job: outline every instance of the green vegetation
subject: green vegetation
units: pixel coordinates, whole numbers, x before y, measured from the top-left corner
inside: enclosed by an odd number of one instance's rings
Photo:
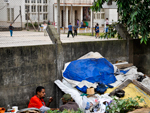
[[[144,102],[144,98],[143,100],[140,96],[138,96],[134,98],[122,99],[116,99],[116,97],[113,97],[113,99],[112,103],[108,106],[107,107],[107,111],[110,113],[127,113],[128,111],[132,111],[138,108],[142,108],[139,106],[139,102],[140,103]]]
[[[113,100],[106,108],[106,112],[113,113],[126,113],[130,111],[132,111],[139,108],[143,108],[139,105],[139,103],[143,103],[144,101],[144,99],[139,96],[137,96],[134,98],[120,99],[116,99],[118,98],[114,96],[113,98],[112,96]],[[79,109],[78,111],[69,110],[65,110],[62,112],[61,112],[57,110],[53,110],[55,111],[48,110],[47,113],[85,113]]]
[[[78,35],[88,36],[92,36],[92,33],[78,33]],[[99,33],[99,37],[100,36],[104,35],[104,33]],[[95,37],[95,32],[94,35]]]
[[[38,23],[36,22],[33,23],[35,27],[38,27]],[[31,23],[29,21],[28,25],[29,27],[33,27]],[[25,23],[25,28],[27,25],[27,23]]]
[[[146,44],[148,40],[150,31],[150,0],[113,0],[114,1],[115,1],[118,7],[117,9],[119,14],[119,22],[115,24],[122,24],[127,30],[133,39],[134,38],[139,38],[140,35],[141,37],[141,43],[145,42],[144,43]],[[113,1],[111,0],[97,0],[91,8],[95,11],[100,11],[104,2],[106,2]],[[107,34],[114,36],[112,35],[116,32],[115,30],[114,33],[109,33]]]
[[[50,110],[47,111],[47,113],[85,113],[83,112],[79,109],[78,111],[69,110],[65,110],[61,112],[57,110],[52,111]]]

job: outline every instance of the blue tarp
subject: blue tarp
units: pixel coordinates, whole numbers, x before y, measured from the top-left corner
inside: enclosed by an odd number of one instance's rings
[[[81,80],[85,80],[92,83],[102,83],[106,85],[113,83],[117,80],[116,79],[114,75],[114,68],[113,66],[107,59],[103,58],[96,59],[94,58],[90,58],[88,59],[83,59],[72,61],[67,67],[63,74],[63,78],[64,76],[65,78],[81,82],[83,81]],[[82,88],[79,88],[78,86],[76,87],[82,91]],[[84,90],[83,92],[85,92]],[[85,91],[85,88],[84,89]]]

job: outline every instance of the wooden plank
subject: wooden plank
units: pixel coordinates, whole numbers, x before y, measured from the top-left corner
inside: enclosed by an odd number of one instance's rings
[[[131,63],[127,64],[116,65],[116,66],[118,69],[122,69],[127,68],[133,66],[133,64]]]
[[[150,95],[150,90],[144,86],[139,82],[135,80],[133,80],[133,84],[135,85],[145,92],[149,95]]]
[[[139,82],[137,80],[133,80],[133,81],[129,79],[127,80],[118,87],[118,89],[123,89],[128,86],[128,84],[132,83],[136,86],[140,88],[142,90],[149,95],[150,95],[150,90],[144,86]],[[114,90],[108,95],[113,96],[114,96],[115,92],[115,90]],[[117,88],[116,87],[116,89],[117,89]]]

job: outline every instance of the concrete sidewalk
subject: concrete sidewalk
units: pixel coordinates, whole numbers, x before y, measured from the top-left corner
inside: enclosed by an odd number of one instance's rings
[[[42,45],[47,45],[52,44],[52,42],[50,38],[48,37],[50,36],[44,36],[44,33],[43,32],[39,32],[29,31],[23,30],[25,31],[14,31],[13,33],[13,37],[10,37],[10,33],[9,31],[1,32],[0,33],[0,45],[1,49],[3,47],[8,47],[25,46]],[[80,42],[95,41],[112,40],[118,40],[113,38],[111,39],[97,39],[93,36],[75,36],[74,39],[71,35],[71,33],[69,38],[67,38],[67,34],[62,34],[61,33],[60,38],[63,44],[64,43]]]

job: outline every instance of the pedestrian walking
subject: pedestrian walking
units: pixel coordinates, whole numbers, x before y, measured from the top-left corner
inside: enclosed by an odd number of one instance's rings
[[[44,32],[44,36],[47,36],[47,30],[46,32],[47,25],[45,21],[44,22],[43,26]]]
[[[96,38],[100,37],[99,36],[99,26],[97,22],[96,33]]]
[[[50,20],[48,20],[48,25],[50,25]]]
[[[108,33],[109,27],[109,22],[107,17],[106,19],[105,23],[106,21],[105,32],[107,34]],[[104,37],[108,39],[107,35],[105,36],[107,37]]]
[[[78,26],[76,24],[74,27],[74,37],[76,35],[77,37],[77,30]]]
[[[96,33],[97,23],[95,26],[95,36],[96,38]]]
[[[71,23],[69,23],[68,28],[68,34],[67,38],[69,38],[69,34],[71,33],[73,38],[74,38],[72,31],[73,27],[72,27]]]
[[[13,32],[14,27],[13,27],[11,23],[9,27],[10,33],[11,38],[13,34]]]

